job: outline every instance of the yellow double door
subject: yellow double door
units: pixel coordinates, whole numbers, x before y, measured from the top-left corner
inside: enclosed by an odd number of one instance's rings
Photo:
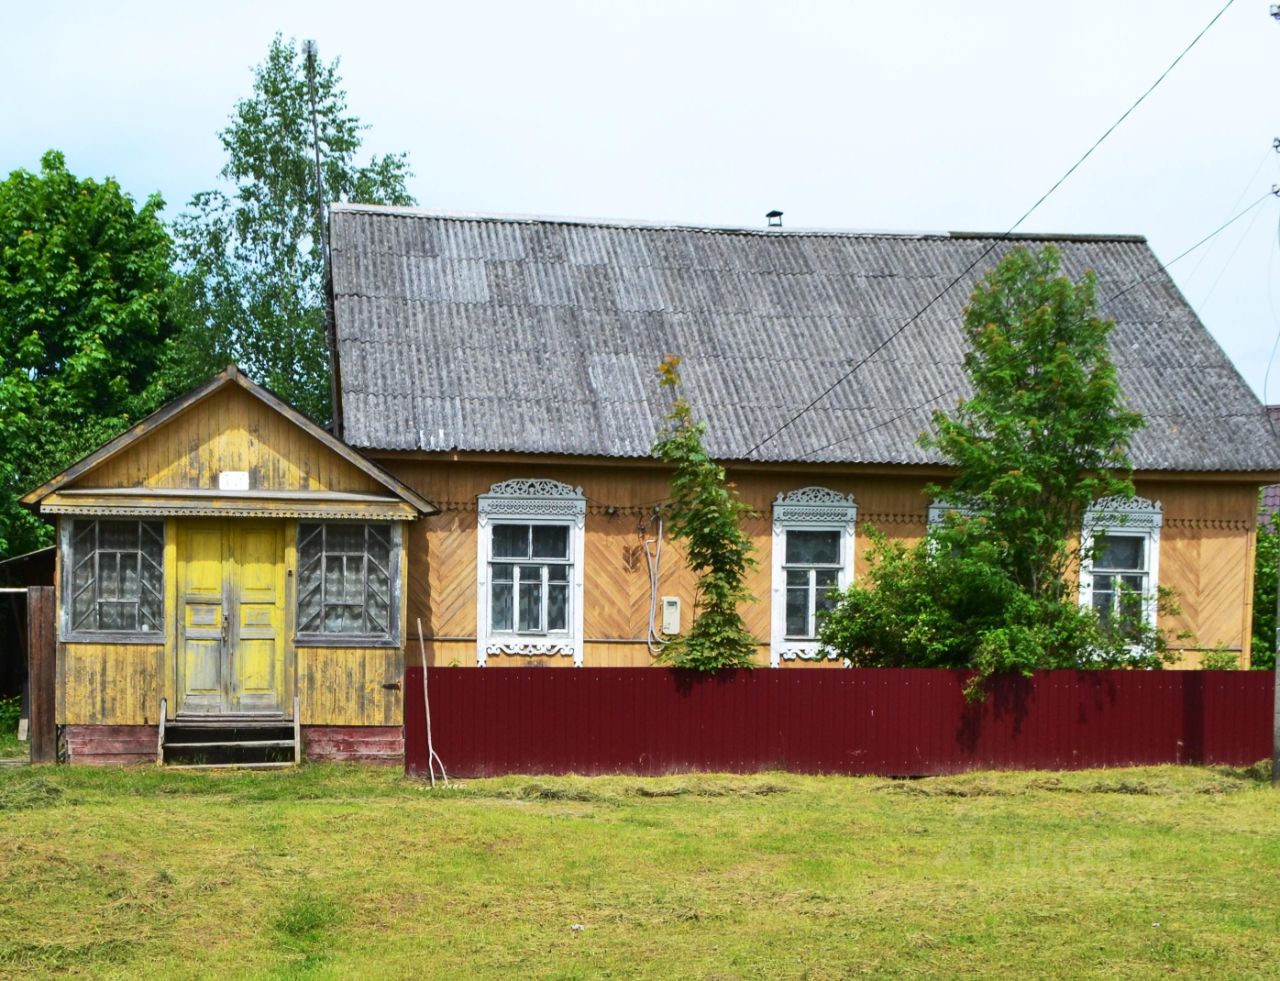
[[[284,715],[286,706],[285,523],[276,520],[182,520],[177,527],[177,623],[176,654],[178,709],[180,715]]]

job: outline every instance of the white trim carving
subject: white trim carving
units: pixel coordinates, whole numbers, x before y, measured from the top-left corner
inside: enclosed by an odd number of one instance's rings
[[[1116,534],[1137,536],[1145,539],[1146,572],[1149,586],[1147,594],[1143,598],[1143,619],[1148,625],[1155,626],[1157,622],[1158,604],[1160,536],[1163,522],[1162,502],[1139,497],[1129,498],[1112,497],[1096,501],[1085,513],[1081,535],[1081,562],[1079,588],[1079,601],[1081,606],[1091,609],[1093,601],[1093,578],[1090,557],[1093,552],[1095,539],[1101,535]]]
[[[978,508],[956,504],[948,503],[943,499],[929,504],[927,514],[927,525],[931,528],[944,524],[948,515],[953,513],[970,518],[982,516],[983,511]]]
[[[513,642],[491,643],[486,646],[486,655],[496,655],[500,654],[531,657],[546,656],[574,656],[576,652],[573,645],[561,643]]]
[[[806,661],[836,660],[840,657],[833,651],[820,649],[816,646],[796,646],[792,645],[782,649],[779,654],[780,660],[789,661],[801,660]]]
[[[490,655],[532,656],[572,656],[575,667],[583,664],[584,613],[583,609],[586,499],[581,488],[550,479],[517,478],[493,484],[489,492],[477,496],[478,526],[477,545],[477,665],[484,667]],[[569,529],[569,553],[571,557],[569,630],[543,636],[491,631],[489,570],[493,518],[526,524],[566,525]]]
[[[581,488],[548,479],[513,479],[494,484],[489,492],[478,496],[478,522],[483,528],[493,516],[530,518],[547,517],[567,517],[573,519],[578,529],[583,528],[586,511],[586,501]]]
[[[852,526],[856,520],[857,510],[856,501],[852,495],[843,495],[822,487],[810,486],[784,494],[780,492],[773,503],[773,520],[775,529],[781,524],[791,524],[803,522],[818,522],[824,524],[845,524]]]
[[[845,590],[853,582],[855,533],[857,514],[857,502],[853,495],[844,495],[824,487],[808,486],[777,495],[773,505],[771,556],[771,624],[770,667],[779,667],[782,661],[836,659],[834,654],[821,648],[817,640],[802,640],[786,637],[786,575],[784,566],[787,530],[836,530],[841,532],[841,567],[838,574],[838,589]]]

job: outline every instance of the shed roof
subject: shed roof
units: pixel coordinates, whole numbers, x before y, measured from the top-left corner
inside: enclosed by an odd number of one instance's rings
[[[1103,313],[1116,321],[1112,348],[1127,400],[1148,422],[1130,445],[1136,469],[1172,471],[1264,471],[1280,469],[1280,445],[1261,405],[1166,274],[1143,238],[1132,236],[1026,236],[1009,239],[970,233],[898,234],[690,227],[584,220],[450,214],[360,205],[334,205],[331,213],[335,306],[345,440],[366,450],[495,451],[646,458],[667,408],[654,371],[665,354],[679,354],[686,394],[708,426],[708,449],[719,459],[933,465],[942,459],[916,445],[935,408],[950,406],[967,392],[961,312],[975,282],[1013,245],[1055,241],[1072,278],[1094,269]],[[975,269],[816,407],[751,454],[752,448],[827,388],[990,247]]]

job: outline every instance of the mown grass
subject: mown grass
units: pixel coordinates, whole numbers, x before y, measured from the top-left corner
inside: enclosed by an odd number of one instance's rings
[[[1256,771],[1166,768],[1051,774],[978,774],[913,781],[806,777],[693,775],[659,778],[503,778],[435,790],[380,768],[307,766],[294,771],[258,774],[32,767],[0,769],[0,975],[158,977],[841,977],[857,974],[1056,976],[1263,975],[1280,961],[1280,801]]]

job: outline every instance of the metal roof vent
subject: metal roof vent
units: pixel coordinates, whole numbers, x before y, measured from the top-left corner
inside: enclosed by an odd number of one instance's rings
[[[782,227],[782,220],[783,212],[775,209],[766,213],[767,227]]]

